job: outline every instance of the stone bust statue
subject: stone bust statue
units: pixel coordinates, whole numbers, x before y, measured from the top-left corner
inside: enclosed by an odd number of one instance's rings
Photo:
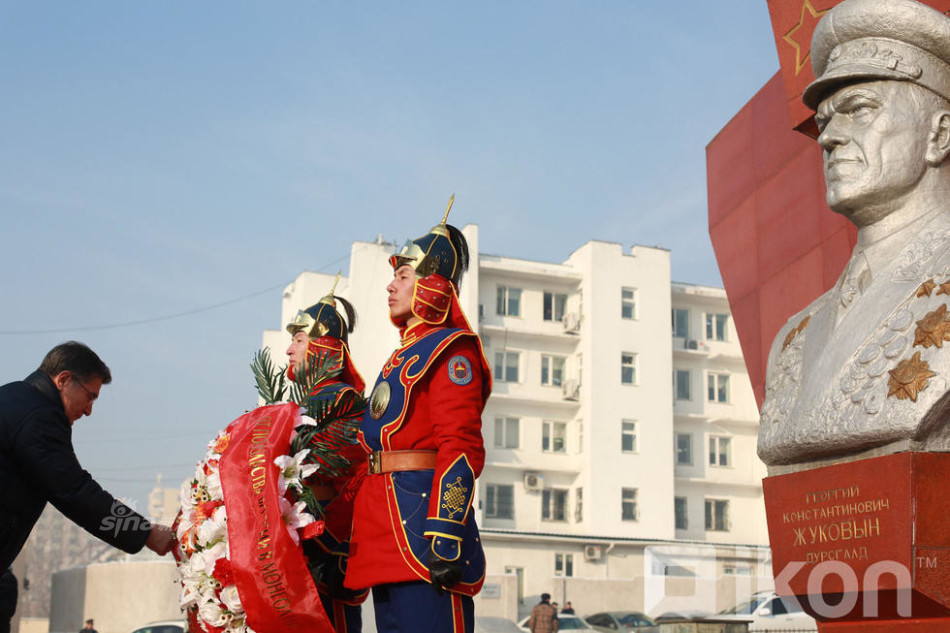
[[[804,103],[816,111],[828,206],[857,225],[857,242],[850,259],[835,286],[786,323],[773,342],[767,365],[766,396],[761,412],[758,453],[773,475],[834,462],[903,451],[950,451],[950,149],[950,17],[912,0],[844,0],[823,16],[813,36],[811,54],[816,80],[803,92]]]

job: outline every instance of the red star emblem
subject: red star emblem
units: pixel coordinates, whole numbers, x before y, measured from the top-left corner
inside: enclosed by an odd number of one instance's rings
[[[794,48],[796,56],[795,74],[798,75],[809,59],[810,53],[810,46],[813,33],[819,20],[829,10],[816,11],[809,0],[804,0],[801,10],[799,22],[784,35],[782,39]]]

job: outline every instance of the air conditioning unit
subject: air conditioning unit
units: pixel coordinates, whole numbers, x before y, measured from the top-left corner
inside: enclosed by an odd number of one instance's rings
[[[578,333],[580,329],[580,316],[576,313],[569,313],[564,315],[562,322],[564,331],[568,333]]]
[[[527,491],[539,491],[543,490],[543,477],[540,473],[526,472],[524,475],[524,486]]]
[[[584,557],[586,561],[598,561],[602,559],[603,554],[603,550],[601,546],[597,545],[584,545]]]
[[[580,383],[576,380],[566,380],[562,387],[563,398],[566,400],[577,401],[579,398]]]
[[[687,339],[685,341],[684,348],[692,350],[698,350],[699,346],[699,342],[694,339]]]

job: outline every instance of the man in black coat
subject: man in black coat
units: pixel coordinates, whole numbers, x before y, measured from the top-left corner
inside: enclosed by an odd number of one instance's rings
[[[108,544],[130,553],[138,552],[145,545],[160,555],[168,553],[174,545],[174,535],[168,527],[150,523],[146,519],[102,489],[80,465],[72,444],[72,424],[84,415],[89,415],[103,385],[112,381],[109,369],[91,349],[81,343],[71,341],[52,348],[38,369],[22,381],[10,383],[0,387],[0,531],[0,570],[6,570],[18,555],[48,501],[68,518]],[[0,624],[0,630],[9,625],[8,619]]]

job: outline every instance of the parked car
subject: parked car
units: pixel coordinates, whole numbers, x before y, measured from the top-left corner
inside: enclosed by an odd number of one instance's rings
[[[755,593],[747,600],[742,602],[711,617],[719,621],[726,620],[741,622],[748,622],[748,632],[789,629],[799,631],[818,631],[816,620],[803,611],[800,605],[794,600],[781,598],[772,591]]]
[[[697,621],[712,615],[709,611],[685,609],[669,611],[663,613],[653,618],[654,622],[658,624],[667,621]]]
[[[655,622],[644,613],[633,611],[613,611],[598,613],[584,617],[594,630],[606,633],[626,632],[641,633],[653,633],[659,630]]]
[[[187,622],[183,620],[168,620],[155,622],[145,625],[134,630],[133,633],[188,633],[188,629]]]
[[[559,631],[575,630],[580,631],[592,631],[596,630],[581,618],[575,615],[558,613],[558,625]],[[519,631],[530,631],[528,624],[530,617],[529,615],[521,620],[518,624]]]
[[[491,616],[475,616],[475,624],[474,633],[521,633],[521,630],[516,623],[507,618]]]

